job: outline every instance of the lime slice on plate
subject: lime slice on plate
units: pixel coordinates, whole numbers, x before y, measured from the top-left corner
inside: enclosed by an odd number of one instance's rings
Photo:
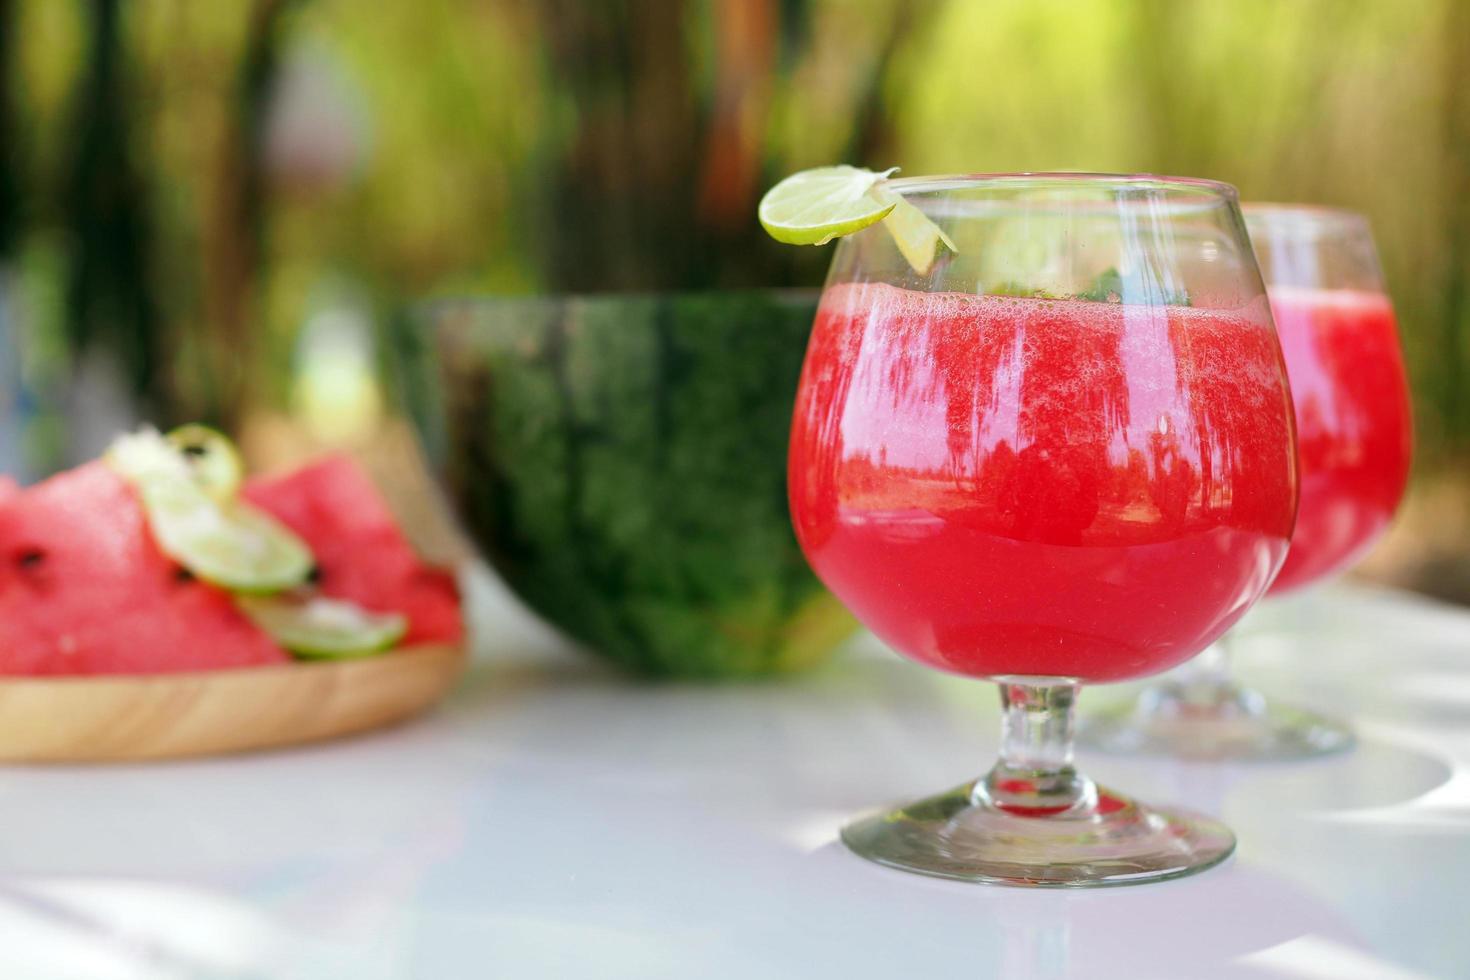
[[[203,425],[193,424],[177,428],[164,437],[154,428],[146,426],[134,432],[121,435],[114,440],[105,457],[110,466],[134,484],[160,479],[164,480],[193,482],[216,500],[227,501],[235,497],[243,480],[244,468],[240,455],[231,441],[224,435]]]
[[[159,548],[201,579],[232,590],[264,593],[293,588],[306,580],[315,562],[311,551],[296,535],[267,514],[234,498],[244,471],[234,447],[225,436],[201,426],[189,426],[163,437],[151,427],[118,437],[105,455],[106,462],[136,489],[146,514],[151,532]]]
[[[845,165],[801,171],[779,182],[760,201],[758,211],[759,222],[774,239],[787,244],[821,245],[836,237],[852,234],[881,220],[894,209],[893,202],[881,201],[869,194],[870,190],[896,168],[881,173]]]
[[[237,495],[244,476],[244,464],[238,451],[230,439],[216,430],[200,424],[189,424],[170,431],[165,438],[168,445],[180,454],[196,480],[216,500],[231,500]]]
[[[115,438],[104,455],[105,462],[116,472],[134,485],[153,480],[171,480],[188,481],[192,479],[191,470],[184,457],[152,426],[145,426],[134,432],[122,434]]]
[[[219,502],[191,479],[153,478],[133,481],[146,511],[153,536],[161,549],[200,578],[231,590],[250,592],[273,592],[295,587],[307,579],[315,562],[311,552],[295,534],[266,514],[243,502]]]
[[[394,613],[382,614],[366,610],[350,602],[322,597],[311,597],[303,600],[285,596],[260,598],[243,597],[238,601],[242,610],[280,645],[300,657],[319,659],[342,659],[365,656],[388,649],[400,640],[407,630],[408,623],[403,615]]]

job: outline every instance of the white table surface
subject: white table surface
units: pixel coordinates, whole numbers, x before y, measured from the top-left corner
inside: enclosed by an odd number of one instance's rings
[[[1082,755],[1091,775],[1151,800],[1183,802],[1225,817],[1241,839],[1237,855],[1223,867],[1178,882],[1087,892],[1048,892],[947,883],[869,866],[834,843],[838,824],[853,812],[956,784],[989,766],[997,733],[994,689],[908,664],[861,638],[831,665],[803,677],[761,684],[636,686],[575,655],[519,612],[485,574],[472,587],[483,639],[475,668],[441,711],[412,725],[343,742],[232,759],[116,767],[0,768],[0,978],[236,977],[449,980],[456,978],[811,978],[815,977],[1290,978],[1349,980],[1470,976],[1470,613],[1394,593],[1342,588],[1262,611],[1247,639],[1242,674],[1275,694],[1356,718],[1363,741],[1353,754],[1303,763],[1218,766]],[[1084,696],[1083,707],[1124,693],[1116,687]]]

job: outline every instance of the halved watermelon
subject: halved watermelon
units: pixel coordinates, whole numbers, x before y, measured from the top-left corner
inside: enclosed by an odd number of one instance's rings
[[[102,463],[95,462],[61,474],[25,490],[0,493],[0,674],[90,674],[175,672],[287,662],[287,655],[238,611],[228,594],[191,577],[159,550],[150,535],[141,506],[127,482]]]
[[[423,563],[411,548],[381,495],[365,472],[347,456],[333,455],[286,475],[271,479],[257,478],[246,482],[242,496],[275,517],[306,541],[317,559],[317,587],[328,597],[349,600],[373,612],[406,614],[410,624],[402,643],[458,642],[464,637],[457,588],[452,574]]]

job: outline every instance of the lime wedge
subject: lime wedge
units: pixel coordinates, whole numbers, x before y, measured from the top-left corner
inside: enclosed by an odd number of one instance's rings
[[[105,459],[113,469],[135,484],[155,480],[192,481],[212,497],[222,501],[233,500],[243,479],[244,467],[238,452],[226,436],[205,426],[192,424],[173,430],[166,437],[150,426],[117,437],[107,451]]]
[[[215,499],[224,501],[232,499],[237,495],[244,476],[244,464],[238,451],[230,439],[216,430],[200,424],[189,424],[170,431],[165,438],[168,445],[180,454],[198,483]]]
[[[307,579],[315,562],[311,552],[296,535],[270,516],[241,501],[220,502],[192,479],[153,478],[133,481],[143,503],[154,539],[161,549],[201,579],[235,591],[267,593],[295,587]]]
[[[869,194],[870,189],[898,168],[879,173],[846,165],[801,171],[781,181],[768,191],[759,203],[758,216],[763,227],[776,240],[788,244],[821,245],[836,237],[852,234],[881,220],[893,210],[894,203],[881,201]]]
[[[104,456],[106,463],[121,476],[135,484],[158,479],[188,481],[192,479],[191,471],[184,457],[152,426],[144,426],[135,432],[123,434],[114,439]]]
[[[884,226],[911,267],[921,275],[928,275],[941,245],[951,252],[958,252],[957,247],[944,231],[917,207],[898,194],[879,184],[872,189],[871,194],[877,200],[894,205],[884,221]]]
[[[396,613],[382,614],[366,610],[350,602],[322,597],[300,599],[284,596],[267,597],[240,597],[239,607],[263,630],[283,647],[299,657],[317,659],[341,659],[365,656],[385,650],[397,643],[406,632],[408,623],[404,616]]]
[[[295,587],[307,579],[315,562],[309,548],[292,532],[268,515],[235,498],[241,471],[238,456],[226,438],[202,427],[192,427],[166,439],[151,427],[118,437],[105,455],[106,463],[133,485],[144,508],[152,535],[159,548],[201,579],[231,590],[268,593]],[[179,445],[208,445],[209,463]]]
[[[832,238],[849,235],[882,220],[909,265],[921,275],[929,274],[941,246],[957,253],[958,249],[946,233],[917,207],[887,187],[884,180],[898,168],[877,172],[846,166],[839,166],[802,171],[780,182],[762,198],[757,212],[762,225],[773,238],[788,244],[824,244]]]

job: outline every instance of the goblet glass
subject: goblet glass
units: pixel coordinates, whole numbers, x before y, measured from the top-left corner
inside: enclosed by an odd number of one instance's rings
[[[1095,784],[1073,766],[1073,708],[1080,685],[1142,677],[1184,662],[1222,634],[1264,591],[1285,556],[1298,498],[1291,404],[1265,293],[1232,187],[1208,181],[1142,176],[1021,174],[905,179],[891,188],[943,228],[958,247],[921,274],[906,261],[881,223],[839,241],[816,318],[796,404],[789,460],[789,494],[797,537],[812,566],[834,593],[889,646],[920,664],[1000,684],[1003,713],[1000,758],[988,774],[949,791],[851,822],[841,835],[852,851],[885,865],[960,880],[1055,886],[1111,885],[1181,876],[1223,861],[1235,844],[1229,829],[1209,818],[1144,804]]]
[[[1354,212],[1300,205],[1245,205],[1244,214],[1265,280],[1293,392],[1301,471],[1300,509],[1288,556],[1269,592],[1277,595],[1329,577],[1357,560],[1384,531],[1403,494],[1409,471],[1412,438],[1410,401],[1392,304],[1387,296],[1367,219]],[[1135,703],[1085,719],[1083,742],[1114,750],[1163,752],[1189,758],[1230,759],[1300,758],[1343,750],[1353,743],[1352,729],[1344,722],[1272,700],[1234,680],[1230,667],[1231,633],[1172,676],[1144,690]]]

